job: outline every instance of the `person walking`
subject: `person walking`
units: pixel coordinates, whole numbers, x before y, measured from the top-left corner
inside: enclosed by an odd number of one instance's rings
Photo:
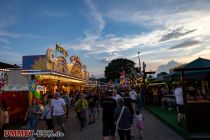
[[[70,106],[71,103],[70,98],[66,92],[65,92],[62,97],[64,99],[66,107],[66,119],[68,119],[68,117]]]
[[[26,127],[28,130],[32,130],[36,131],[40,116],[42,111],[41,110],[40,104],[39,106],[36,100],[37,99],[32,99],[32,105],[30,106],[29,107],[28,111],[26,112],[25,119],[23,120],[27,121],[27,123]],[[27,139],[31,140],[35,139],[34,135],[33,137],[30,137]]]
[[[119,133],[120,140],[125,140],[126,137],[126,140],[131,140],[131,116],[130,111],[128,107],[124,106],[124,99],[122,98],[118,100],[118,106],[115,111],[115,118],[116,124],[116,128],[118,131],[118,135]]]
[[[52,115],[52,109],[51,102],[52,104],[52,99],[48,99],[47,103],[45,107],[41,118],[46,121],[47,129],[50,130],[54,130],[53,122]]]
[[[112,93],[113,91],[113,97],[112,98],[116,100],[117,103],[118,101],[118,99],[123,98],[118,94],[116,89],[113,89]]]
[[[131,136],[134,137],[134,131],[133,120],[134,112],[134,108],[133,104],[136,104],[133,102],[132,101],[131,97],[130,97],[128,92],[126,92],[124,98],[124,104],[127,108],[128,106],[128,108],[130,112],[131,118],[130,117],[131,121],[130,119],[131,127]]]
[[[80,98],[77,102],[77,106],[78,118],[80,122],[80,125],[81,123],[80,131],[85,127],[86,119],[88,104],[87,99],[86,101],[85,96],[84,94],[80,94]]]
[[[136,124],[137,128],[139,131],[140,140],[141,139],[143,139],[143,131],[144,127],[143,116],[138,109],[136,112]]]
[[[181,123],[181,120],[184,119],[184,105],[183,96],[183,92],[180,84],[178,84],[175,89],[174,92],[175,97],[177,105],[177,111],[178,113],[177,118],[177,122],[180,127]]]
[[[134,112],[136,112],[135,108],[136,110],[136,102],[137,94],[135,90],[130,88],[129,91],[130,89],[129,95],[131,99],[132,103],[132,105]]]
[[[33,99],[32,101],[32,105],[30,106],[29,107],[28,111],[26,112],[25,119],[25,120],[29,121],[27,123],[27,129],[32,130],[36,130],[38,123],[41,112],[41,109],[36,100],[37,99]]]
[[[60,93],[55,93],[54,97],[56,98],[52,99],[52,104],[51,102],[52,110],[52,115],[54,126],[54,131],[56,131],[56,126],[60,126],[62,130],[63,133],[67,132],[66,131],[66,129],[64,125],[65,114],[66,112],[66,107],[64,99],[60,97]]]
[[[94,94],[92,91],[88,97],[88,107],[89,121],[88,125],[89,123],[89,125],[93,123],[95,123],[95,119],[96,109],[96,100],[94,95],[92,94]]]
[[[4,131],[5,130],[8,128],[9,122],[9,114],[7,108],[7,104],[5,100],[3,100],[1,101],[0,114],[0,140],[2,136],[3,138],[4,134],[3,135]]]
[[[134,110],[138,111],[136,110],[141,110],[142,106],[142,102],[141,95],[139,94],[137,94],[136,103],[136,109]]]
[[[103,100],[102,101],[101,105],[102,109],[102,115],[103,131],[103,140],[108,140],[110,135],[112,138],[112,140],[115,140],[115,127],[116,129],[114,117],[115,109],[117,106],[116,99],[115,101],[112,97],[113,93],[111,90],[108,90],[106,93],[108,97]]]
[[[156,86],[152,88],[153,102],[154,105],[158,105],[158,87]]]

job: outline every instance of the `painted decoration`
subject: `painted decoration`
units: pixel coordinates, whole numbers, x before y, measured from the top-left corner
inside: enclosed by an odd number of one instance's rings
[[[36,99],[40,99],[40,94],[38,93],[36,87],[37,89],[38,83],[36,80],[32,80],[29,84],[29,90],[31,91],[33,95]]]
[[[0,79],[0,90],[4,85],[4,80],[2,79]]]
[[[76,55],[70,57],[70,62],[74,64],[75,64],[79,65],[82,69],[82,64],[80,58]]]
[[[54,69],[52,70],[63,73],[68,75],[69,74],[68,67],[66,60],[63,56],[58,56],[60,57],[57,57],[56,63],[54,65]]]
[[[46,53],[48,61],[51,63],[55,62],[55,58],[56,60],[54,52],[52,49],[48,48],[47,51],[47,53]]]
[[[22,61],[23,66],[23,70],[29,71],[32,74],[34,69],[39,71],[34,72],[34,74],[40,73],[44,71],[45,72],[57,72],[57,73],[66,75],[85,80],[89,79],[89,75],[87,71],[86,70],[86,65],[83,65],[81,62],[80,58],[76,55],[69,57],[71,63],[69,64],[67,63],[66,58],[69,55],[66,50],[63,49],[60,45],[56,44],[56,46],[55,50],[53,49],[48,48],[45,55],[23,56],[23,63]],[[59,56],[57,53],[58,51],[62,53]]]
[[[31,69],[40,70],[44,70],[48,69],[46,67],[46,55],[34,55],[30,56],[23,56],[22,61],[24,71],[25,70],[33,70]]]
[[[38,85],[36,81],[37,80],[33,80],[29,83],[29,87],[30,91],[33,91],[31,92],[36,91],[36,88]]]

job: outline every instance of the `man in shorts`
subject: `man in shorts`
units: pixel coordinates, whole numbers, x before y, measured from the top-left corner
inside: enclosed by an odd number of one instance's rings
[[[183,92],[180,84],[179,83],[175,89],[174,93],[177,105],[177,109],[178,113],[177,120],[178,125],[181,125],[181,120],[184,119],[184,107],[183,96]]]
[[[52,99],[52,104],[51,102],[52,110],[52,116],[55,129],[57,125],[59,125],[64,133],[66,132],[66,129],[64,125],[64,121],[66,112],[66,107],[65,102],[63,98],[61,98],[59,93],[55,93],[55,99]]]
[[[111,137],[112,135],[112,140],[115,140],[115,126],[116,128],[114,121],[115,121],[114,119],[114,115],[115,109],[117,106],[117,105],[116,101],[112,98],[113,92],[109,90],[106,94],[107,94],[108,98],[104,99],[102,102],[101,106],[103,110],[102,109],[103,113],[102,117],[103,127],[103,136],[104,140],[108,140],[110,135]]]

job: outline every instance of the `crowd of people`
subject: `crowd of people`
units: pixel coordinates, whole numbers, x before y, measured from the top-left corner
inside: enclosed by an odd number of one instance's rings
[[[133,129],[138,128],[140,133],[140,137],[143,138],[143,118],[141,112],[141,103],[139,94],[137,94],[135,90],[131,88],[128,88],[124,90],[118,90],[114,88],[109,88],[105,90],[99,89],[76,91],[75,93],[69,94],[61,91],[53,94],[46,94],[41,105],[37,99],[33,98],[31,104],[28,108],[24,119],[26,123],[24,128],[28,130],[32,130],[36,131],[38,124],[40,120],[44,120],[48,130],[53,130],[54,132],[61,131],[65,134],[66,131],[65,120],[69,120],[68,119],[70,112],[75,111],[77,115],[77,119],[80,123],[80,131],[86,128],[86,125],[90,125],[95,123],[98,119],[101,111],[102,115],[102,119],[103,127],[102,126],[104,140],[109,139],[110,135],[113,140],[116,139],[117,132],[121,140],[130,140],[134,136]],[[0,111],[1,120],[0,124],[1,128],[1,132],[6,129],[9,122],[9,114],[7,110],[7,106],[5,101],[1,101],[1,113]],[[137,123],[135,126],[133,120],[136,116]],[[29,140],[37,139],[34,137],[30,137]],[[3,136],[3,133],[0,134]]]
[[[145,104],[151,103],[154,105],[159,105],[159,98],[161,97],[163,103],[164,99],[164,95],[173,95],[176,109],[177,108],[178,113],[177,122],[181,126],[181,121],[185,118],[184,111],[183,89],[179,83],[170,90],[166,87],[162,86],[153,86],[145,89],[137,90],[132,87],[128,87],[122,90],[117,89],[113,87],[104,89],[97,88],[90,90],[75,91],[74,93],[68,94],[63,91],[59,91],[53,94],[48,93],[44,96],[42,101],[42,105],[34,98],[26,113],[24,121],[27,122],[25,128],[31,130],[36,130],[38,124],[40,120],[45,120],[46,124],[48,130],[52,130],[57,133],[58,129],[64,133],[66,132],[65,119],[68,120],[69,116],[70,109],[71,107],[71,112],[75,110],[77,119],[80,123],[80,131],[86,128],[86,125],[90,125],[95,123],[99,117],[100,111],[102,112],[103,134],[104,140],[108,139],[111,135],[113,140],[116,138],[117,132],[121,140],[130,140],[134,135],[133,129],[139,129],[139,135],[141,139],[143,136],[143,131],[144,125],[143,120],[143,116],[141,112],[142,105]],[[6,101],[3,100],[1,103],[0,120],[1,136],[3,136],[3,130],[7,129],[9,122],[9,113],[8,113]],[[195,90],[191,87],[187,87],[187,92],[190,97],[186,97],[192,100],[199,100],[205,98],[200,90],[196,90],[196,96],[193,94]],[[154,96],[152,99],[148,99],[149,93]],[[28,139],[36,139],[32,137]],[[133,121],[135,117],[136,121]],[[136,122],[136,125],[132,124]]]
[[[134,135],[133,130],[137,127],[140,131],[140,138],[144,137],[143,136],[143,126],[144,128],[142,114],[140,114],[141,110],[141,106],[142,105],[136,104],[141,102],[137,101],[139,99],[138,95],[134,89],[129,88],[121,92],[117,92],[117,90],[115,89],[109,90],[104,93],[106,93],[102,100],[101,101],[101,105],[103,116],[102,114],[103,130],[103,134],[104,140],[109,139],[110,135],[112,138],[112,140],[115,140],[116,133],[118,133],[120,140],[125,140],[123,139],[130,140]],[[132,120],[136,117],[138,121],[137,122],[138,126],[133,124],[134,121]]]

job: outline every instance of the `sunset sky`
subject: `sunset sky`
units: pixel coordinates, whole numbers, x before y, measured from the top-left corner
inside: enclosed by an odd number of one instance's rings
[[[45,54],[47,48],[55,48],[55,44],[58,43],[67,50],[70,55],[78,55],[83,63],[87,65],[87,68],[91,75],[94,74],[100,76],[104,74],[104,69],[112,59],[121,58],[127,58],[133,60],[138,67],[138,52],[140,52],[141,61],[147,63],[147,70],[156,70],[159,65],[165,64],[172,60],[182,63],[189,62],[199,57],[210,59],[210,0],[18,0],[0,0],[0,62],[22,65],[22,56],[27,55],[36,55]]]

